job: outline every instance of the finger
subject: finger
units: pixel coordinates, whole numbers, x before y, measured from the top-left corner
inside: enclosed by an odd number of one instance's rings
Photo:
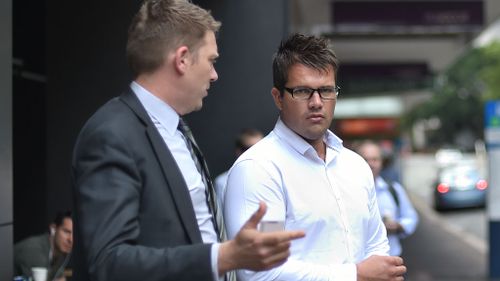
[[[282,264],[285,263],[290,255],[290,251],[286,250],[288,251],[282,251],[278,253],[272,255],[263,260],[263,264],[264,264],[266,268],[264,269],[268,269],[273,268]]]
[[[267,207],[265,203],[261,201],[259,204],[259,208],[257,210],[243,226],[242,228],[251,228],[256,229],[258,224],[259,224],[265,213],[266,213]]]
[[[388,272],[391,277],[391,278],[395,278],[403,276],[403,278],[405,274],[407,269],[406,268],[404,265],[399,265],[401,266],[395,266],[390,268]]]
[[[407,271],[407,270],[406,266],[402,265],[397,267],[399,268],[398,269],[400,273],[400,275],[404,275]]]
[[[398,256],[394,256],[391,258],[393,258],[392,260],[393,264],[398,266],[399,265],[403,265],[403,263],[404,263],[402,258]]]
[[[304,231],[275,231],[277,232],[262,233],[262,243],[267,246],[273,246],[279,244],[289,244],[291,240],[302,238],[306,235]]]
[[[270,255],[274,255],[281,252],[286,251],[288,251],[291,245],[291,243],[289,240],[282,242],[277,242],[275,239],[275,243],[271,243],[266,241],[264,241],[263,246],[266,247],[269,256]]]

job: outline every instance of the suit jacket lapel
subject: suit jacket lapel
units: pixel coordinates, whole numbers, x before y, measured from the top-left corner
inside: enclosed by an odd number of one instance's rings
[[[131,89],[130,88],[120,97],[144,123],[148,137],[157,157],[159,163],[162,169],[164,177],[168,184],[172,198],[175,203],[182,222],[190,238],[193,243],[201,243],[202,240],[191,199],[188,189],[181,172],[176,163],[168,147],[152,122],[146,111]]]

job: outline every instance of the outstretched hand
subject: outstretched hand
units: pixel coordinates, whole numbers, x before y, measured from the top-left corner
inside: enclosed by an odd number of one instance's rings
[[[280,231],[264,233],[257,230],[257,227],[266,212],[267,207],[265,203],[261,202],[258,209],[242,227],[234,239],[222,243],[219,249],[218,265],[219,269],[219,276],[228,271],[236,269],[247,269],[255,271],[267,270],[283,264],[290,255],[290,250],[291,241],[305,236],[304,231]]]

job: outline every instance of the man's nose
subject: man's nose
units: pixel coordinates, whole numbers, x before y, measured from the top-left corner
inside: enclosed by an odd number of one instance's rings
[[[218,74],[216,70],[215,69],[214,67],[212,70],[211,77],[210,81],[212,82],[216,82],[214,81],[218,80]]]
[[[323,103],[323,99],[322,101],[320,94],[316,90],[309,99],[309,106],[313,108],[315,108],[322,107]]]

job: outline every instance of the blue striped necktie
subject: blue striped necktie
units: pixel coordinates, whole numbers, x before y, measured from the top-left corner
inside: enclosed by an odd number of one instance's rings
[[[226,236],[223,217],[221,208],[219,207],[215,196],[215,192],[214,188],[209,172],[208,167],[202,153],[197,144],[190,129],[183,118],[180,118],[178,127],[179,131],[183,134],[186,140],[187,146],[196,165],[196,166],[202,177],[202,179],[206,187],[205,192],[207,200],[207,203],[212,214],[213,221],[216,231],[218,235],[219,241],[226,241]]]
[[[202,177],[204,183],[206,187],[205,191],[208,205],[211,212],[215,229],[218,235],[219,242],[227,240],[223,216],[222,211],[215,196],[215,191],[209,172],[208,167],[190,129],[183,118],[179,117],[179,122],[178,129],[184,136],[189,150],[195,164]],[[224,276],[224,281],[237,281],[236,272],[234,271],[229,271]]]

